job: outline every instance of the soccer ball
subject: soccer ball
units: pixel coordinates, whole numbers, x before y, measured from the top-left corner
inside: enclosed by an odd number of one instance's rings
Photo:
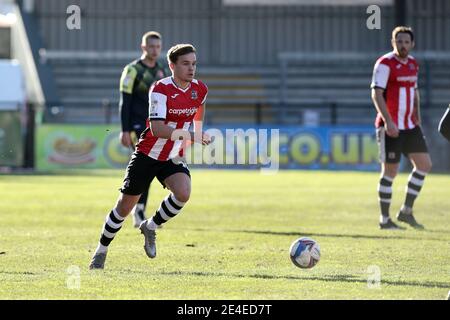
[[[290,257],[293,264],[300,268],[312,268],[317,264],[320,259],[320,247],[318,243],[314,240],[306,237],[301,238],[297,239],[291,244],[290,249]]]

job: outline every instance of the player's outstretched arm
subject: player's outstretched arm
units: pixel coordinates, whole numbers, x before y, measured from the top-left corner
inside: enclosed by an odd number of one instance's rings
[[[131,114],[133,98],[133,94],[135,79],[137,74],[136,70],[132,67],[126,66],[123,71],[120,81],[120,93],[119,110],[121,122],[121,128],[120,139],[122,144],[126,147],[134,148],[131,137],[130,132],[133,131],[131,120]]]
[[[386,103],[385,99],[383,95],[384,90],[379,88],[373,88],[372,91],[372,95],[371,93],[372,100],[376,109],[381,115],[385,124],[386,130],[388,135],[393,137],[397,137],[399,133],[399,129],[398,128],[392,120],[387,109]]]
[[[415,116],[417,120],[417,125],[421,125],[421,121],[420,104],[420,96],[419,91],[420,90],[416,89],[414,95],[414,110]]]
[[[163,120],[150,120],[150,129],[153,135],[158,138],[169,139],[173,141],[180,140],[190,141],[200,143],[204,145],[208,145],[211,141],[211,138],[207,134],[202,132],[200,133],[191,132],[187,130],[179,129],[175,129],[165,124]]]
[[[206,105],[204,104],[202,104],[199,108],[194,117],[194,123],[197,122],[205,123],[204,122],[205,113],[206,109]]]

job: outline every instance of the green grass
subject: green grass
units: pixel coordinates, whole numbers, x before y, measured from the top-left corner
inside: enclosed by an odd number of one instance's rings
[[[450,204],[448,175],[429,175],[415,207],[416,218],[426,226],[426,231],[387,231],[378,229],[378,209],[376,187],[379,173],[287,171],[267,176],[255,171],[193,171],[193,190],[191,199],[179,216],[169,222],[158,234],[158,257],[151,261],[143,251],[143,239],[129,217],[111,245],[104,271],[89,271],[87,267],[98,240],[104,219],[116,200],[123,175],[123,170],[105,171],[77,171],[70,174],[0,176],[0,299],[385,299],[445,299],[450,288]],[[301,236],[309,236],[320,242],[322,258],[312,270],[297,269],[289,260],[288,249],[292,241]],[[391,216],[395,214],[403,199],[407,175],[400,175],[395,181]],[[153,212],[167,192],[154,180],[148,208]],[[369,266],[377,266],[381,273],[380,289],[368,288]],[[80,267],[80,289],[69,289],[73,275],[67,272],[70,266]]]

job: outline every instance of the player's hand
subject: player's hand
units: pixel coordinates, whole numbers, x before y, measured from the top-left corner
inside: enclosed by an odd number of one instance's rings
[[[399,136],[399,130],[395,123],[391,121],[389,121],[385,123],[385,127],[387,135],[391,137],[395,138]]]
[[[207,134],[203,132],[202,131],[201,138],[199,133],[197,133],[191,132],[191,141],[202,144],[203,145],[208,145],[210,144],[212,140],[210,136]]]
[[[212,140],[211,138],[208,134],[204,133],[202,133],[202,142],[201,140],[202,145],[208,145],[210,144]]]
[[[132,148],[134,147],[132,141],[131,137],[130,132],[121,132],[120,135],[120,140],[123,146],[124,146],[128,148]]]

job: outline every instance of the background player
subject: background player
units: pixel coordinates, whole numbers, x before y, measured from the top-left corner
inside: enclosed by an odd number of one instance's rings
[[[146,120],[148,117],[148,93],[151,86],[154,82],[163,78],[169,75],[169,71],[158,60],[161,53],[162,45],[162,37],[158,32],[150,31],[143,35],[141,44],[142,56],[129,64],[124,69],[120,81],[120,98],[119,107],[122,130],[120,134],[120,139],[123,146],[134,150],[134,146],[146,126]],[[136,229],[145,218],[145,210],[149,192],[148,188],[143,193],[136,206],[133,215],[134,225]]]
[[[381,167],[381,178],[378,185],[379,201],[381,210],[380,229],[400,229],[389,217],[389,211],[392,195],[392,183],[398,171],[401,153],[409,158],[414,167],[409,177],[405,201],[397,216],[397,219],[419,229],[424,227],[414,219],[412,210],[413,204],[421,189],[426,175],[431,169],[432,164],[421,128],[420,103],[419,93],[417,84],[418,80],[418,63],[409,53],[414,46],[414,35],[412,29],[408,27],[400,26],[393,29],[391,42],[394,50],[378,59],[374,68],[372,83],[372,99],[378,113],[375,124],[377,129],[377,139],[379,144]]]
[[[151,258],[156,257],[156,228],[177,215],[189,199],[191,191],[191,182],[189,169],[185,163],[173,159],[179,159],[183,140],[179,137],[207,145],[210,143],[210,137],[200,131],[202,127],[195,127],[193,132],[188,131],[200,106],[204,112],[207,93],[207,86],[194,78],[196,69],[196,49],[190,44],[181,44],[171,48],[168,53],[169,65],[173,76],[165,78],[157,82],[152,88],[149,95],[150,105],[149,119],[147,127],[143,133],[128,165],[121,192],[115,207],[106,218],[100,240],[91,262],[90,269],[103,269],[109,244],[120,229],[125,219],[137,202],[140,196],[155,177],[172,192],[161,202],[159,209],[151,219],[145,220],[139,227],[144,236],[144,248],[147,255]]]

